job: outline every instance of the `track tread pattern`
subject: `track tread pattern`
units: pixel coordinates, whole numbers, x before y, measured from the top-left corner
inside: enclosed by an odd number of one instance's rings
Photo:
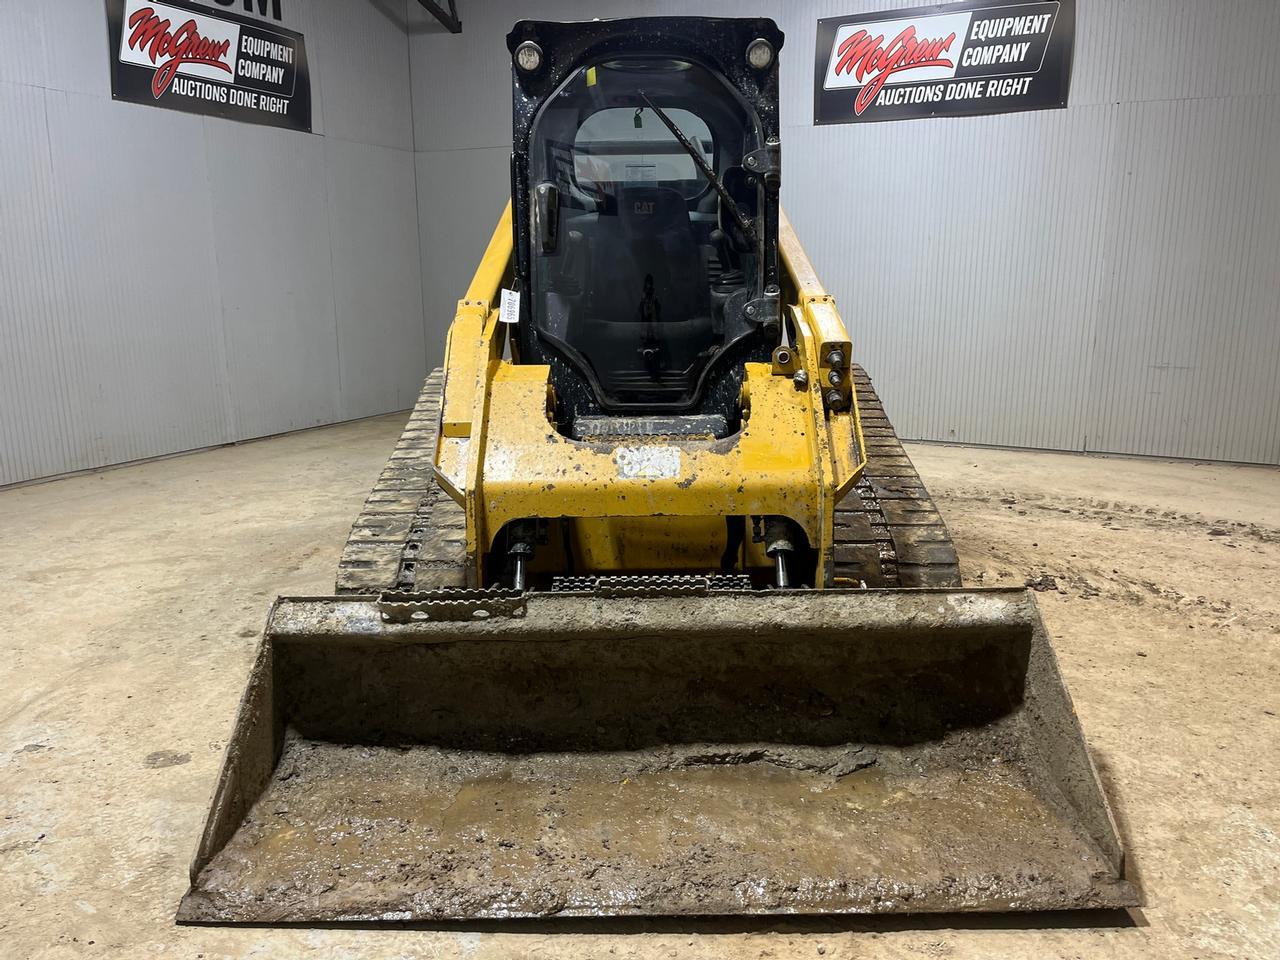
[[[343,594],[466,585],[466,538],[464,510],[436,483],[433,465],[438,431],[444,372],[438,367],[428,376],[403,433],[352,528],[338,567],[335,592]]]
[[[945,524],[890,424],[869,376],[859,365],[852,368],[867,460],[862,478],[837,506],[835,521],[835,584],[856,585],[863,582],[868,587],[961,587],[958,558]]]

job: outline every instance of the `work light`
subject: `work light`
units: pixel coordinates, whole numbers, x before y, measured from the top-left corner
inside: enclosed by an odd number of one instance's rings
[[[540,68],[542,61],[542,49],[532,41],[524,41],[515,49],[514,58],[517,66],[522,72],[532,73]]]
[[[766,40],[758,37],[749,44],[746,53],[746,59],[750,66],[757,70],[765,70],[773,62],[774,52],[772,45]]]

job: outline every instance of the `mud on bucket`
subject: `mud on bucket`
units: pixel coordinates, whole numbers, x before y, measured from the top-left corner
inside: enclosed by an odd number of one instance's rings
[[[374,598],[282,599],[274,609],[241,708],[178,920],[185,922],[315,922],[563,916],[917,912],[1118,907],[1135,904],[1116,830],[1035,606],[1024,590],[776,593],[651,599],[532,594],[515,610],[474,622],[385,621]]]

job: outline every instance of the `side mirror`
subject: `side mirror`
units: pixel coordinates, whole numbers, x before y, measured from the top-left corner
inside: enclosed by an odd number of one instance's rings
[[[552,182],[543,182],[534,186],[532,202],[532,233],[539,250],[543,254],[551,254],[556,251],[558,244],[559,218],[559,190]]]

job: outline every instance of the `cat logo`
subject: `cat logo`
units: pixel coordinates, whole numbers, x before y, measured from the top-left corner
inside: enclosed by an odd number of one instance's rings
[[[654,201],[651,200],[647,201],[634,201],[633,212],[638,215],[652,215],[654,211]]]

